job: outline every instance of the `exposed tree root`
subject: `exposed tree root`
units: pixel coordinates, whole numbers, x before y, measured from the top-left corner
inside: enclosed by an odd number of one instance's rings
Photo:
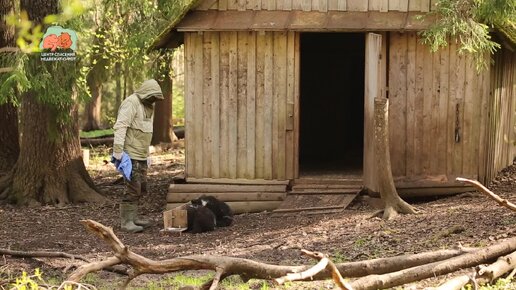
[[[466,178],[457,177],[456,180],[462,182],[468,183],[476,187],[479,191],[483,193],[501,205],[508,208],[513,211],[516,211],[516,204],[512,203],[505,199],[503,199],[499,196],[491,191],[479,182],[475,180],[466,179]]]

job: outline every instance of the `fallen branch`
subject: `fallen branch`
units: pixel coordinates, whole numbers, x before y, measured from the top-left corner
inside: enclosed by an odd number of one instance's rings
[[[43,257],[52,258],[67,258],[73,260],[79,260],[83,261],[87,263],[92,263],[91,260],[79,255],[70,254],[65,252],[60,252],[38,251],[20,251],[0,248],[0,255],[6,255],[14,257],[20,257],[39,258]],[[124,269],[112,267],[107,266],[100,269],[124,275],[128,275],[127,271]]]
[[[456,180],[462,182],[468,183],[475,186],[478,190],[494,200],[501,205],[510,209],[513,211],[516,211],[516,204],[514,204],[505,199],[502,198],[496,194],[491,191],[479,182],[475,180],[466,179],[466,178],[457,177]]]
[[[511,271],[516,268],[516,252],[514,252],[509,255],[502,257],[498,258],[496,262],[488,266],[483,268],[478,271],[478,275],[479,283],[484,283],[491,282],[506,273]]]
[[[503,255],[506,255],[516,250],[516,236],[498,244],[456,257],[441,261],[423,265],[395,272],[382,275],[370,275],[352,282],[351,285],[354,289],[383,289],[397,286],[431,277],[447,274],[465,268],[476,266],[487,262]]]
[[[182,257],[158,261],[152,260],[134,253],[122,243],[114,233],[112,229],[92,220],[81,221],[88,230],[103,240],[111,247],[115,256],[101,262],[93,262],[82,266],[73,272],[67,279],[76,283],[88,273],[100,270],[107,266],[113,266],[117,264],[128,264],[134,268],[124,285],[126,286],[132,279],[142,274],[161,274],[186,270],[211,270],[216,271],[217,275],[210,283],[208,288],[214,289],[221,280],[232,275],[240,275],[245,281],[252,278],[269,280],[285,276],[289,273],[298,273],[308,270],[310,266],[281,266],[262,263],[240,258],[198,255]],[[347,277],[357,277],[369,274],[379,274],[442,260],[471,252],[472,249],[459,248],[454,250],[444,250],[419,254],[377,259],[368,261],[346,263],[334,265],[341,275]],[[310,279],[318,280],[327,279],[334,276],[335,270],[326,268]]]
[[[307,278],[311,278],[322,271],[325,270],[329,262],[329,258],[325,257],[320,253],[312,253],[305,250],[301,250],[306,254],[312,257],[319,259],[318,263],[312,267],[304,271],[296,273],[287,273],[287,275],[274,279],[274,280],[279,286],[287,282],[293,281],[306,280]]]
[[[465,275],[459,276],[449,280],[438,287],[430,289],[437,290],[460,290],[470,282],[478,284],[483,284],[491,282],[500,277],[504,274],[512,270],[513,272],[516,271],[516,251],[511,254],[503,257],[498,258],[496,262],[486,267],[481,267],[478,271],[473,273],[472,277]],[[509,274],[509,279],[511,279]]]
[[[346,282],[344,278],[343,278],[335,264],[329,259],[327,264],[326,269],[330,271],[331,273],[332,278],[335,283],[340,289],[351,290],[352,290],[352,288],[350,284]],[[318,252],[314,253],[306,251],[305,250],[305,254],[317,259],[327,259],[327,257],[321,253]]]
[[[43,257],[66,258],[74,260],[76,260],[75,259],[84,261],[89,263],[90,261],[84,257],[79,255],[75,255],[63,252],[59,252],[37,251],[20,251],[5,249],[0,248],[0,255],[6,255],[16,257]]]
[[[430,289],[437,290],[460,290],[471,280],[470,276],[466,275],[461,275],[447,281],[438,287],[434,288],[430,288]]]
[[[311,268],[303,272],[299,273],[290,273],[283,277],[278,278],[274,279],[277,284],[281,285],[288,281],[304,280],[310,278],[314,276],[318,273],[326,269],[332,273],[332,278],[336,285],[341,289],[348,290],[352,290],[351,286],[344,280],[334,263],[327,257],[323,254],[319,252],[313,252],[305,250],[302,250],[302,253],[308,256],[320,260],[317,264]]]

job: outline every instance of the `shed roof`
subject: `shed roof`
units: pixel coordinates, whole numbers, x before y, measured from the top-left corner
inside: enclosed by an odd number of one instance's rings
[[[193,10],[184,12],[181,16],[174,19],[167,29],[158,36],[149,49],[174,48],[182,44],[182,32],[191,31],[296,31],[331,32],[374,31],[399,31],[420,30],[426,28],[432,21],[429,16],[422,20],[416,20],[415,16],[422,12],[378,12],[374,11],[366,12],[332,11],[328,12],[306,11],[254,11],[250,10],[244,11]]]
[[[514,24],[512,24],[508,23],[510,24],[508,24],[504,26],[498,26],[497,25],[496,30],[498,33],[502,38],[504,43],[514,51],[515,49],[516,51],[516,28]]]
[[[189,4],[183,7],[165,30],[158,35],[151,45],[148,50],[177,47],[183,43],[183,32],[190,31],[296,31],[331,32],[374,31],[409,31],[426,29],[433,21],[434,17],[425,17],[421,20],[416,20],[416,16],[422,12],[379,12],[375,11],[363,12],[337,11],[322,12],[312,11],[255,11],[251,10],[241,11],[193,10],[204,0],[191,0]],[[512,48],[516,48],[516,28],[511,24],[504,26],[497,26],[496,30],[502,37],[505,43]]]

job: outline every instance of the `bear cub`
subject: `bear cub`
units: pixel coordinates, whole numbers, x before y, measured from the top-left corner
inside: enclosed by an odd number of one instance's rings
[[[230,226],[233,222],[233,213],[230,207],[225,202],[221,201],[214,197],[210,196],[203,195],[197,199],[191,201],[192,205],[203,206],[211,210],[215,216],[216,220],[215,226],[220,227],[225,227]]]

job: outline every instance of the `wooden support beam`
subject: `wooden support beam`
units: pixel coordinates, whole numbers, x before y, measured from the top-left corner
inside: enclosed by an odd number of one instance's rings
[[[178,192],[205,193],[230,192],[286,192],[286,185],[238,185],[216,184],[171,184],[169,188],[169,192]]]
[[[207,195],[213,196],[222,201],[228,202],[229,201],[281,201],[286,197],[286,192],[218,192],[214,193],[210,193]],[[167,195],[167,202],[171,203],[175,203],[188,202],[192,200],[197,198],[206,193],[187,193],[169,192]]]
[[[190,178],[190,177],[186,179],[188,184],[192,183],[223,184],[250,185],[289,185],[289,180],[276,180],[254,179],[243,179],[237,178],[239,179],[221,178]]]
[[[235,214],[248,213],[268,211],[271,211],[279,207],[282,201],[240,201],[238,202],[227,202],[227,203]],[[167,203],[166,208],[167,210],[175,208],[179,206],[183,205],[183,203]]]

